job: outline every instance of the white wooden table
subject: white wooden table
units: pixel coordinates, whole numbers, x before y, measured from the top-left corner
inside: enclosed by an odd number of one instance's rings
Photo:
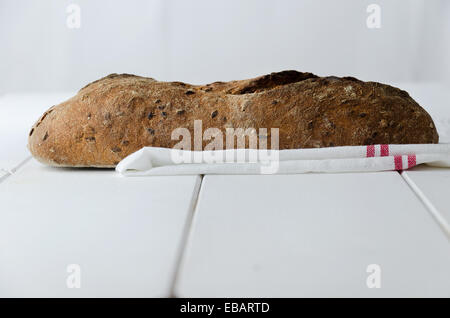
[[[10,95],[0,97],[0,253],[0,297],[108,297],[112,296],[133,297],[242,297],[354,296],[361,297],[434,296],[450,297],[450,170],[422,166],[406,172],[287,175],[289,176],[204,176],[125,178],[118,176],[113,170],[59,169],[45,167],[30,158],[25,146],[29,127],[45,109],[71,95],[67,93],[54,94]],[[439,129],[445,129],[450,113],[448,93],[436,84],[401,85],[432,114]]]

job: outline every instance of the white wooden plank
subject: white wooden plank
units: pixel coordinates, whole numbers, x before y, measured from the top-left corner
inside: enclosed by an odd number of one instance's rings
[[[439,227],[398,173],[394,172],[378,173],[312,174],[284,176],[206,176],[203,181],[190,235],[176,284],[175,295],[182,297],[315,297],[335,297],[450,296],[450,244]],[[365,272],[371,263],[381,267],[381,288],[368,288],[366,283],[370,273]]]
[[[0,168],[11,170],[15,168],[25,159],[31,155],[27,148],[28,134],[31,127],[48,108],[65,100],[74,94],[70,92],[59,92],[55,93],[12,94],[0,96]]]
[[[401,174],[410,185],[427,207],[430,212],[441,225],[444,231],[450,239],[450,169],[446,168],[439,168],[422,166],[406,171]]]
[[[200,176],[132,178],[121,177],[112,170],[46,168],[32,160],[0,184],[0,297],[129,297],[142,297],[169,296],[182,241],[183,231],[200,184]],[[78,264],[81,269],[81,289],[68,288],[65,281],[70,274],[66,272],[68,264]]]

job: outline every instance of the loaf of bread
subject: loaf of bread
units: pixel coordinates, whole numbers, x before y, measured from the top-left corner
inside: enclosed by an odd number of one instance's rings
[[[268,133],[265,137],[270,138],[270,128],[279,128],[279,149],[344,146],[349,145],[438,143],[438,135],[431,116],[403,90],[375,82],[366,82],[350,77],[319,77],[313,74],[294,71],[283,71],[247,80],[215,83],[204,85],[192,85],[179,82],[162,82],[149,78],[126,74],[112,74],[89,84],[68,100],[47,110],[31,128],[28,146],[34,157],[43,163],[55,166],[86,167],[114,167],[121,159],[145,146],[172,147],[180,141],[171,139],[173,130],[180,127],[187,128],[193,136],[194,120],[202,120],[202,130],[213,127],[225,132],[225,128],[267,128]]]

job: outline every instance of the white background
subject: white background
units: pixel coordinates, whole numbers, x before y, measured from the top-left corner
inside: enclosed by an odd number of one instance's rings
[[[120,1],[78,0],[69,1],[57,0],[0,0],[0,92],[76,90],[93,80],[111,73],[127,72],[163,80],[178,80],[195,83],[246,78],[284,69],[294,69],[311,72],[321,75],[355,76],[362,79],[386,82],[450,81],[450,0],[398,0],[394,1],[356,0],[226,0],[155,0],[151,1],[135,0]],[[367,29],[367,6],[372,3],[381,5],[381,29]],[[68,29],[66,8],[73,2],[81,7],[81,29]]]

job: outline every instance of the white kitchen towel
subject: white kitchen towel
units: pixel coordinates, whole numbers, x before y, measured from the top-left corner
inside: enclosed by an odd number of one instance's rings
[[[379,145],[334,147],[307,149],[277,150],[253,150],[249,149],[204,151],[187,151],[175,149],[150,147],[145,147],[123,159],[116,167],[116,171],[126,176],[165,175],[229,174],[294,174],[312,172],[352,172],[375,171],[405,170],[420,164],[426,164],[441,167],[450,167],[450,144],[409,144],[405,145]]]

